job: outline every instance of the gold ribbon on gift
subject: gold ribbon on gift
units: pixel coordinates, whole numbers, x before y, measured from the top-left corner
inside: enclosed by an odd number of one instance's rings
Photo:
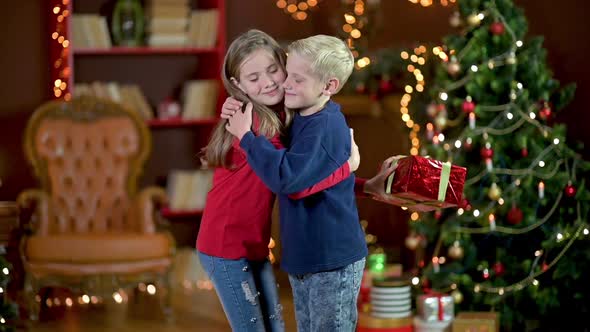
[[[441,171],[437,201],[431,201],[417,202],[411,199],[396,197],[396,199],[402,200],[402,203],[408,206],[419,204],[434,206],[440,206],[439,202],[444,202],[445,200],[446,194],[450,180],[450,177],[452,165],[450,162],[443,162]],[[390,175],[387,180],[386,191],[385,189],[386,194],[391,194],[391,188],[394,180],[395,170]],[[396,166],[398,162],[398,159],[396,159],[392,162],[392,166]]]

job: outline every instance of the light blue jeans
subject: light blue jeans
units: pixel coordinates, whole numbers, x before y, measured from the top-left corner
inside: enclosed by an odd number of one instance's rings
[[[327,332],[351,332],[355,331],[358,318],[357,305],[357,300],[360,288],[365,262],[364,258],[356,262],[335,270],[301,275],[289,275],[294,301],[298,332],[322,331]]]
[[[271,331],[285,331],[282,314],[282,307],[279,301],[278,288],[271,263],[267,260],[261,261],[250,261],[246,259],[233,260],[210,256],[199,252],[201,264],[213,283],[214,287],[222,305],[227,318],[233,331],[245,332],[254,331],[258,332]]]

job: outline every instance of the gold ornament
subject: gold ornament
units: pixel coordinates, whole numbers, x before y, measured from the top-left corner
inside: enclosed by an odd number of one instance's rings
[[[410,249],[411,250],[416,250],[419,244],[419,238],[415,235],[408,235],[410,236],[406,237],[405,242],[406,247]]]
[[[498,187],[496,183],[492,183],[492,184],[488,192],[488,197],[492,200],[498,200],[501,196],[502,193],[500,188]]]
[[[458,241],[455,241],[451,247],[449,248],[448,253],[449,257],[458,260],[464,257],[464,250],[461,246]]]
[[[435,123],[438,129],[442,130],[446,127],[447,123],[447,118],[446,114],[442,113],[440,113],[435,119]]]
[[[447,66],[447,70],[449,74],[454,75],[458,74],[461,69],[461,68],[460,64],[456,61],[451,61]]]
[[[478,26],[481,22],[481,20],[478,14],[472,14],[467,17],[467,21],[470,26]]]
[[[456,11],[450,16],[449,21],[450,25],[455,28],[460,26],[461,24],[461,20],[460,13]]]
[[[460,304],[463,300],[463,294],[458,290],[453,290],[455,291],[451,292],[451,296],[453,297],[455,305],[456,304]]]
[[[516,63],[516,56],[514,52],[512,52],[506,59],[506,63],[512,65]]]

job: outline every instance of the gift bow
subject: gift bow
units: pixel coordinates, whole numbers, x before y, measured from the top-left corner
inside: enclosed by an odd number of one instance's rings
[[[442,321],[444,317],[444,313],[442,299],[443,296],[445,296],[447,295],[436,292],[431,292],[427,294],[426,293],[426,298],[437,298],[438,304],[438,320],[441,321]]]
[[[443,162],[441,171],[437,201],[440,202],[444,202],[445,200],[447,190],[450,180],[451,168],[452,164],[449,162]],[[427,205],[438,206],[438,202],[417,202],[413,200],[398,197],[398,199],[403,200],[409,205],[414,205],[419,203]],[[395,171],[394,170],[388,178],[386,189],[386,194],[391,194],[391,189],[393,182]],[[392,163],[393,168],[397,165],[399,159],[395,159]]]

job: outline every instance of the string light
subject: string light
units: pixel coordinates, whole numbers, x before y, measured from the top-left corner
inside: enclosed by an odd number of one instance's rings
[[[410,2],[414,4],[419,4],[423,7],[428,7],[432,5],[433,5],[433,0],[407,0]],[[457,1],[455,0],[438,0],[440,1],[440,5],[445,6],[445,7],[455,3]]]
[[[72,10],[68,7],[72,6],[68,0],[52,0],[50,7],[51,12],[55,15],[50,15],[50,63],[52,63],[51,70],[52,94],[53,98],[58,99],[71,100],[71,95],[70,89],[71,85],[70,48],[70,43],[68,33],[68,20],[65,19]]]
[[[289,15],[295,20],[302,21],[306,20],[309,16],[307,12],[316,8],[318,4],[318,0],[309,0],[303,1],[291,0],[285,1],[287,0],[277,0],[276,5],[279,9],[283,9],[284,12]]]

